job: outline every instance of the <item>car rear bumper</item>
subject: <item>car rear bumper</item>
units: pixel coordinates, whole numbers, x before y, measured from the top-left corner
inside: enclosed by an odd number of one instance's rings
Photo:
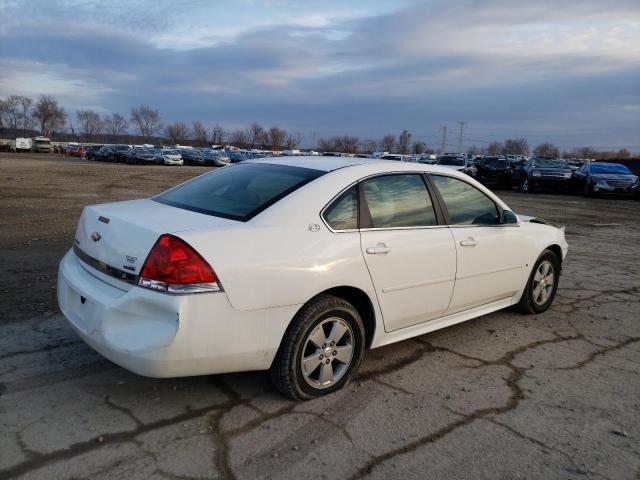
[[[134,286],[127,290],[122,290],[90,274],[91,267],[84,263],[70,250],[61,261],[58,277],[58,302],[61,310],[73,328],[84,341],[104,357],[133,372],[150,377],[175,377],[265,369],[269,368],[288,322],[295,312],[291,307],[245,311],[234,309],[223,292],[186,295],[169,295]]]

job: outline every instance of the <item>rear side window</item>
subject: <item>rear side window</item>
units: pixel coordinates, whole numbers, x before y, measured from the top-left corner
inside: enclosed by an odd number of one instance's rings
[[[335,230],[349,230],[358,228],[358,191],[356,185],[348,190],[332,203],[324,212],[324,218],[331,228]]]
[[[153,198],[155,201],[176,207],[225,218],[242,221],[247,221],[273,204],[309,182],[326,173],[319,170],[298,167],[260,163],[244,163],[226,167],[196,178],[184,184],[167,191]]]
[[[437,175],[431,175],[430,178],[436,186],[444,202],[449,214],[451,225],[472,225],[477,224],[482,225],[499,223],[499,216],[496,204],[488,197],[483,193],[474,187],[463,181],[455,178]]]
[[[424,181],[420,175],[412,174],[395,174],[368,179],[363,182],[364,195],[370,214],[373,228],[389,228],[429,226],[438,225],[434,209]]]

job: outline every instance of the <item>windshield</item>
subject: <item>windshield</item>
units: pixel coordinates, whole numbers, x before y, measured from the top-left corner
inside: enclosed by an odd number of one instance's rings
[[[442,157],[438,160],[437,164],[441,165],[460,166],[465,166],[465,161],[463,158],[457,157]]]
[[[567,168],[567,163],[563,160],[559,159],[543,158],[535,158],[532,164],[538,167],[542,167],[563,168],[561,167]]]
[[[484,166],[496,168],[506,168],[507,166],[507,161],[504,159],[499,158],[495,157],[494,158],[488,157],[484,159],[482,163]]]
[[[196,178],[157,196],[153,200],[176,207],[234,220],[247,221],[273,204],[307,183],[324,174],[326,172],[305,168],[270,164],[252,163],[245,163],[226,167]]]
[[[619,164],[609,164],[605,163],[601,164],[597,163],[594,163],[589,166],[591,174],[610,174],[608,173],[617,174],[633,174],[626,166]]]

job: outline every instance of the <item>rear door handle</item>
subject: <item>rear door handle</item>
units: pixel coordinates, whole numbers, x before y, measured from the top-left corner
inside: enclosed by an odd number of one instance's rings
[[[460,245],[463,246],[474,246],[478,245],[478,243],[474,238],[470,237],[466,239],[461,241],[460,240]]]
[[[366,253],[369,254],[386,254],[392,251],[391,250],[391,249],[387,247],[384,243],[379,243],[374,247],[370,247],[366,249]]]

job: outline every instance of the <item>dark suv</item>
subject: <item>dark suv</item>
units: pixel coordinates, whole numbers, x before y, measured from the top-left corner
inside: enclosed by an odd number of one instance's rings
[[[486,186],[499,186],[507,188],[511,188],[513,184],[513,170],[508,160],[504,157],[492,156],[486,156],[474,165],[473,171],[476,172],[472,175],[479,181]]]
[[[561,159],[542,157],[532,157],[523,168],[522,173],[522,190],[529,193],[533,192],[536,190],[545,188],[552,189],[569,189],[572,184],[572,171],[567,162]]]

